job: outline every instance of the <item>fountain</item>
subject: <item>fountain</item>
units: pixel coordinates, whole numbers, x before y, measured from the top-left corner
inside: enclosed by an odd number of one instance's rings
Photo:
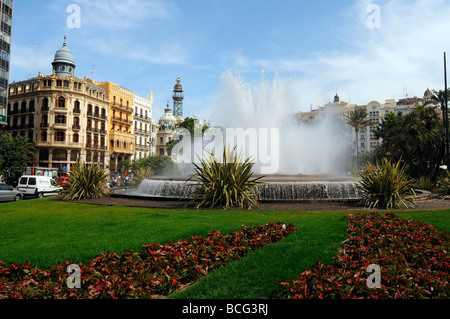
[[[273,82],[262,78],[259,86],[253,88],[237,74],[229,71],[222,76],[222,87],[218,94],[210,122],[213,127],[231,128],[240,129],[240,134],[244,134],[244,138],[234,135],[226,135],[222,142],[213,152],[218,153],[224,145],[238,145],[244,153],[244,158],[251,157],[255,160],[255,174],[263,175],[263,184],[259,185],[259,201],[358,200],[360,197],[356,179],[348,177],[346,173],[346,136],[342,133],[343,123],[330,116],[315,124],[299,125],[296,119],[298,100],[292,87],[292,82],[275,75]],[[122,196],[135,196],[155,199],[188,200],[192,184],[187,181],[191,174],[181,177],[157,177],[143,181],[137,189],[115,192]],[[196,147],[189,148],[192,161],[196,158],[195,150],[206,149],[204,141],[200,148]],[[261,136],[264,132],[268,136]]]

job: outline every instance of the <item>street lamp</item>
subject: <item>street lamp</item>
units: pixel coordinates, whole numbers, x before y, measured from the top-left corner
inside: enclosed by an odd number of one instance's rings
[[[446,158],[447,168],[449,168],[450,170],[450,158],[449,137],[449,126],[448,105],[447,77],[446,58],[446,54],[444,51],[444,75],[445,87],[444,91],[445,107],[446,112],[445,113],[445,117],[446,139]]]

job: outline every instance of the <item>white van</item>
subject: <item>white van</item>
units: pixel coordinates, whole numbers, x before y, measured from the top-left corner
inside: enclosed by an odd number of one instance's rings
[[[19,191],[20,191],[26,196],[34,196],[40,198],[46,196],[57,195],[64,187],[59,186],[53,178],[45,176],[25,175],[20,178],[18,186]]]

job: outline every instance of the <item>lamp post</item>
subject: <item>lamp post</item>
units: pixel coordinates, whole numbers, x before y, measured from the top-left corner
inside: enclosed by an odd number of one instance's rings
[[[449,126],[448,105],[447,77],[446,58],[446,54],[444,51],[444,75],[445,87],[444,91],[445,109],[445,118],[446,138],[446,159],[447,169],[450,169],[450,158],[449,137]]]

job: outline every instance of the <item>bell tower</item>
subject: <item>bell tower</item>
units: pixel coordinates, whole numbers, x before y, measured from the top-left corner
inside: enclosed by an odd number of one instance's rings
[[[181,79],[178,77],[176,81],[177,82],[174,87],[173,94],[173,114],[178,120],[178,118],[182,119],[183,117],[183,97],[184,99],[183,92],[183,88],[181,84],[180,83]]]

